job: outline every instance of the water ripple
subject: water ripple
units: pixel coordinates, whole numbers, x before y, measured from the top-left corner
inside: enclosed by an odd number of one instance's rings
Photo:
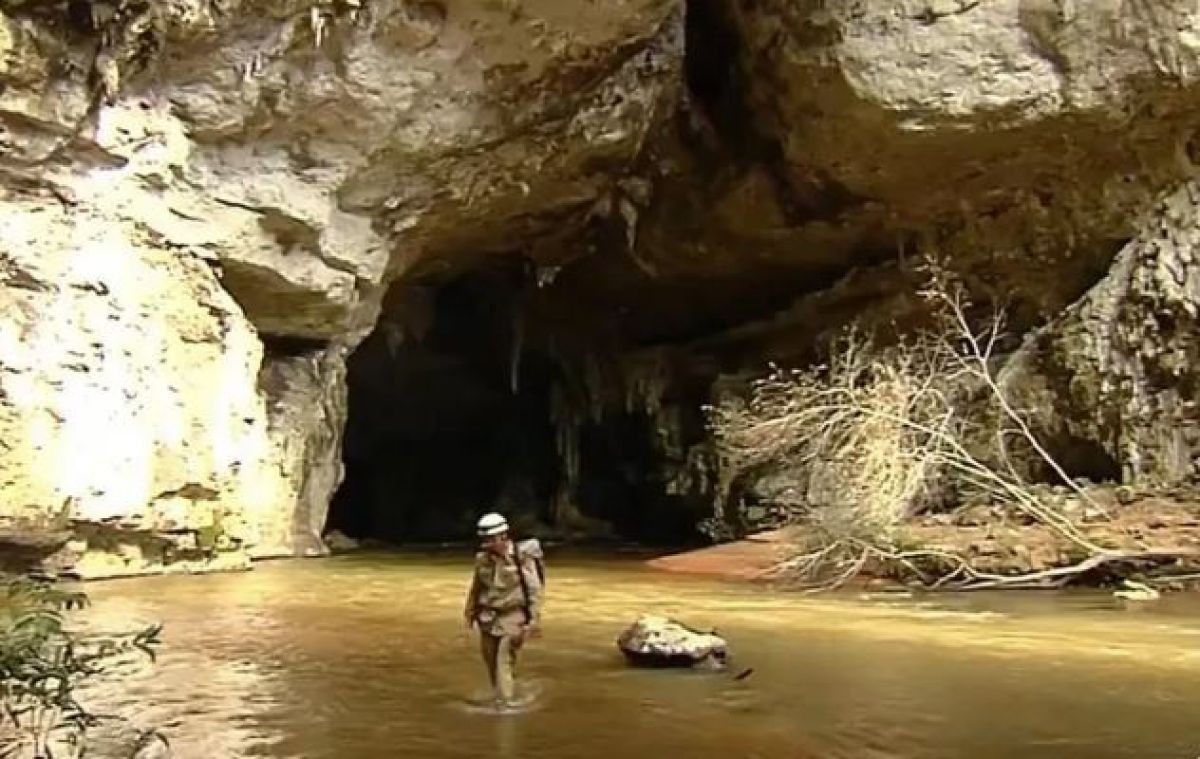
[[[1193,756],[1200,744],[1195,683],[1200,671],[1198,605],[1130,615],[1101,597],[928,599],[791,597],[742,586],[646,573],[629,562],[577,562],[556,558],[546,613],[546,633],[522,659],[527,683],[538,691],[534,709],[500,716],[470,705],[485,692],[477,645],[460,629],[459,614],[467,578],[466,559],[361,556],[319,561],[265,564],[252,574],[123,581],[94,586],[88,625],[106,629],[155,620],[165,623],[165,649],[158,666],[127,671],[127,677],[84,694],[94,705],[167,730],[180,759],[373,759],[386,757],[568,759],[686,755],[690,759],[745,757],[849,759],[1106,759]],[[736,663],[756,670],[742,683],[722,675],[627,670],[612,644],[617,633],[636,613],[650,610],[679,616],[697,626],[715,626],[730,639]]]

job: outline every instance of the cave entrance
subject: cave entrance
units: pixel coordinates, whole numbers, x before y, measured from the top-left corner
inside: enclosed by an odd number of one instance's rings
[[[524,258],[490,257],[486,263],[451,280],[432,284],[397,284],[387,295],[378,326],[348,360],[348,415],[343,446],[345,477],[332,502],[327,529],[387,544],[469,540],[479,514],[496,508],[507,514],[519,533],[550,537],[631,541],[660,546],[694,544],[699,516],[681,505],[680,497],[663,493],[663,454],[654,448],[654,420],[642,414],[616,413],[575,426],[577,466],[570,476],[564,467],[560,388],[572,370],[564,362],[562,323],[544,312],[528,308],[531,276]]]
[[[389,292],[379,324],[348,361],[349,408],[343,451],[346,478],[333,499],[328,527],[355,537],[394,543],[438,541],[467,538],[480,511],[501,507],[535,520],[542,520],[560,474],[548,409],[553,366],[538,354],[525,355],[514,365],[514,300],[521,274],[519,267],[508,261],[471,272],[445,284],[397,286]]]

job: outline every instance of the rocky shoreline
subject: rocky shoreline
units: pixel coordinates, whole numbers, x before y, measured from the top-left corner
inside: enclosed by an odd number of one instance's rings
[[[1012,577],[1075,566],[1084,556],[1053,530],[1018,513],[999,507],[973,506],[951,514],[927,515],[903,527],[904,543],[923,550],[963,556],[977,571]],[[1167,589],[1200,589],[1200,497],[1188,491],[1152,494],[1125,488],[1093,488],[1088,493],[1107,513],[1080,514],[1080,529],[1088,539],[1111,550],[1135,556],[1141,546],[1154,546],[1155,554],[1173,552],[1179,555],[1177,570],[1155,582]],[[675,573],[699,575],[734,581],[771,582],[787,587],[787,580],[774,574],[777,567],[799,551],[809,535],[802,524],[759,533],[733,542],[652,559],[645,563],[653,569]],[[1140,575],[1141,562],[1133,559],[1114,567],[1100,567],[1072,582],[1080,585],[1109,586]],[[851,585],[911,587],[905,578],[868,564]],[[1064,488],[1054,494],[1070,501]]]

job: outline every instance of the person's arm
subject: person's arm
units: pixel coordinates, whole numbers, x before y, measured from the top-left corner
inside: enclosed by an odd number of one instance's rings
[[[477,567],[473,567],[472,572],[472,577],[467,596],[464,608],[464,621],[469,629],[473,624],[476,616],[479,593],[480,589],[479,577]]]

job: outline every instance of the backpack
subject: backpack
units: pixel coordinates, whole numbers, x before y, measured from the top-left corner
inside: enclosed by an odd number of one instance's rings
[[[528,539],[514,544],[513,550],[518,569],[517,573],[525,602],[523,610],[527,624],[532,621],[532,615],[530,609],[530,594],[526,578],[521,566],[522,555],[533,558],[539,581],[544,590],[545,584],[545,574],[543,556],[539,542],[535,539]]]
[[[514,547],[514,551],[515,557],[519,560],[523,556],[532,558],[534,561],[539,580],[544,589],[546,582],[546,578],[544,564],[544,555],[541,548],[540,543],[535,537],[517,542]]]

